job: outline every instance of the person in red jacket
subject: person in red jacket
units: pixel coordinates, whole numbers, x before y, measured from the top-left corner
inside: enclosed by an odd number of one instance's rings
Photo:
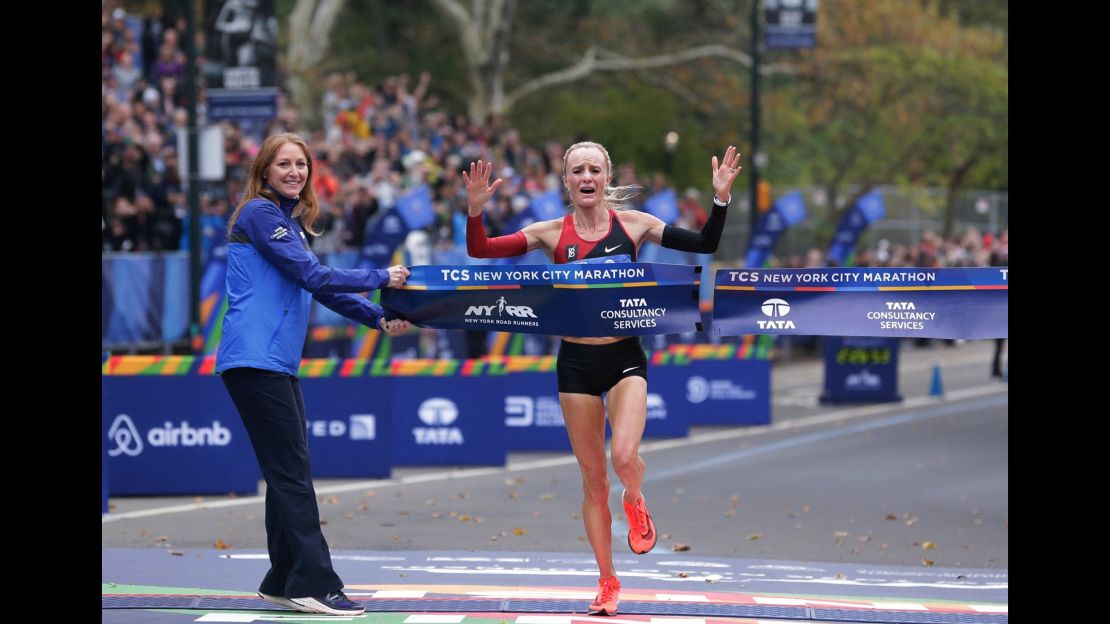
[[[584,499],[581,513],[600,573],[598,594],[589,608],[590,614],[616,615],[620,589],[612,558],[611,516],[608,504],[610,487],[605,452],[606,411],[612,431],[612,465],[624,488],[623,505],[629,525],[628,543],[633,553],[644,554],[656,546],[657,534],[641,490],[646,466],[638,451],[646,422],[647,373],[645,353],[638,337],[562,337],[557,364],[559,399],[570,441],[583,476]],[[579,142],[568,148],[563,157],[563,182],[571,201],[571,212],[561,218],[536,222],[511,235],[488,238],[482,220],[483,209],[503,181],[500,177],[489,184],[493,163],[479,161],[463,172],[468,204],[467,247],[469,255],[477,258],[512,257],[542,248],[556,264],[606,256],[627,255],[635,262],[641,244],[648,241],[674,249],[699,253],[715,253],[722,232],[732,184],[740,171],[740,154],[730,145],[719,163],[715,155],[710,162],[715,195],[711,214],[699,232],[668,225],[650,213],[622,209],[625,201],[640,191],[637,186],[611,186],[613,166],[606,148],[595,142]]]

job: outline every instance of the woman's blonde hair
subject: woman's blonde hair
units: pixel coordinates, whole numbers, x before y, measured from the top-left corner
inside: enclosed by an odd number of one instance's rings
[[[610,186],[607,182],[603,192],[601,205],[618,210],[628,208],[626,202],[641,193],[644,189],[639,185]],[[581,148],[596,148],[604,155],[607,169],[607,177],[611,179],[613,172],[612,162],[609,154],[605,147],[598,143],[589,141],[584,141],[573,144],[565,151],[563,159],[563,176],[565,181],[568,159],[571,152]]]
[[[271,189],[265,188],[265,175],[275,159],[278,152],[284,145],[291,143],[296,144],[305,154],[308,170],[306,183],[299,196],[299,202],[293,212],[293,217],[299,219],[304,229],[314,236],[319,235],[313,228],[321,213],[321,209],[312,185],[313,161],[310,148],[300,136],[294,133],[282,133],[269,136],[261,146],[249,172],[243,199],[229,219],[228,224],[228,234],[230,235],[243,206],[249,201],[258,197],[262,197],[280,206],[280,198],[278,193]]]

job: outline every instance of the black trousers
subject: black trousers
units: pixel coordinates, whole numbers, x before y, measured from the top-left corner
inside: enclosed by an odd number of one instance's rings
[[[286,374],[250,368],[236,368],[225,371],[221,376],[246,428],[266,483],[265,520],[270,567],[258,590],[264,593],[284,597],[318,596],[342,589],[343,583],[333,569],[328,546],[321,530],[316,496],[311,478],[310,459],[306,430],[306,416],[299,380]]]

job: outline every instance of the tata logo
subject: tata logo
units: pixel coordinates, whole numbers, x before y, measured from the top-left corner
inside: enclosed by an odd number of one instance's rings
[[[791,310],[791,306],[787,301],[776,298],[765,300],[761,305],[761,310],[764,315],[773,319],[769,321],[761,320],[756,321],[760,329],[797,329],[792,320],[781,320],[781,317],[787,316]]]
[[[486,306],[469,306],[464,315],[465,316],[508,316],[520,318],[538,318],[530,306],[519,306],[509,305],[504,295],[495,301],[494,305]]]
[[[461,430],[456,427],[448,427],[458,419],[458,409],[455,403],[448,398],[436,397],[423,401],[417,409],[417,416],[427,427],[413,427],[414,442],[419,445],[434,445],[463,444],[464,440]]]

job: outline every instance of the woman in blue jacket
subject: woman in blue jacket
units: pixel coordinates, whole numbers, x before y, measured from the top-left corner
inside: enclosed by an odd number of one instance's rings
[[[250,171],[244,200],[229,219],[227,285],[229,306],[223,324],[216,366],[244,422],[266,483],[265,520],[270,567],[257,592],[262,598],[302,612],[358,616],[365,607],[348,599],[342,591],[343,583],[332,568],[328,546],[321,530],[307,442],[305,408],[297,375],[307,330],[311,298],[346,317],[396,336],[411,327],[406,320],[385,321],[383,309],[357,293],[403,285],[410,272],[401,264],[387,269],[340,269],[323,266],[310,249],[305,231],[314,236],[313,225],[322,212],[312,186],[312,155],[306,143],[294,133],[272,135],[262,145]]]

